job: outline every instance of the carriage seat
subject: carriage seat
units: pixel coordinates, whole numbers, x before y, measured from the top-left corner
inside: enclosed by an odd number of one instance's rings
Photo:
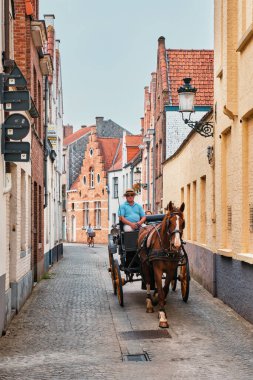
[[[137,243],[139,231],[137,230],[138,231],[121,232],[123,239],[122,239],[124,247],[122,248],[127,252],[132,252],[137,250]]]

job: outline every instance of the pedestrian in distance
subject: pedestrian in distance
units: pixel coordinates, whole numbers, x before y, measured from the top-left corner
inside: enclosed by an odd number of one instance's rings
[[[119,218],[119,219],[123,224],[123,230],[126,232],[137,230],[142,226],[146,219],[145,213],[141,205],[133,201],[136,194],[134,190],[132,189],[127,189],[124,195],[126,198],[126,202],[119,206],[118,214]]]
[[[91,226],[90,222],[89,225],[86,230],[87,238],[87,244],[90,248],[90,246],[94,247],[94,240],[95,234],[94,230]]]

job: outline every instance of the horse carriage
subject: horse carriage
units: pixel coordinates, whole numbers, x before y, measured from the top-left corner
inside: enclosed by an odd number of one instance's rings
[[[128,283],[137,281],[141,281],[142,285],[141,288],[147,291],[146,302],[146,311],[150,313],[154,311],[153,306],[159,303],[159,327],[165,328],[169,327],[164,307],[170,285],[173,291],[175,291],[179,280],[181,284],[181,293],[183,301],[187,302],[189,295],[190,274],[188,257],[184,247],[185,243],[182,239],[183,230],[185,226],[183,214],[184,202],[179,209],[170,202],[168,206],[168,214],[147,215],[146,222],[146,226],[142,228],[138,231],[124,232],[122,222],[118,225],[114,225],[109,236],[108,250],[109,256],[109,270],[111,277],[114,294],[117,295],[120,306],[124,307],[123,287]],[[151,296],[151,290],[155,291]]]

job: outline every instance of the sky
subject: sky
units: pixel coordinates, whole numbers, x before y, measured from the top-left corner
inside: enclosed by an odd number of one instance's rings
[[[140,133],[140,120],[144,112],[144,87],[150,85],[151,73],[156,70],[157,50],[157,41],[160,36],[165,36],[166,48],[189,49],[213,49],[213,0],[160,0],[156,2],[148,0],[40,0],[40,19],[45,14],[55,14],[55,20],[56,38],[61,40],[60,49],[61,53],[64,105],[64,123],[73,125],[75,131],[83,125],[95,124],[95,116],[103,116],[106,120],[111,119],[123,127],[134,133]]]

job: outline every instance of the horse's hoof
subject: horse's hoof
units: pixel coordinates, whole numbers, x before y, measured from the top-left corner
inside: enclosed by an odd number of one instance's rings
[[[152,306],[152,302],[150,298],[147,298],[146,301],[146,312],[149,313],[153,313],[154,311],[153,307]]]
[[[168,322],[159,322],[159,327],[162,328],[169,328],[169,326]]]

